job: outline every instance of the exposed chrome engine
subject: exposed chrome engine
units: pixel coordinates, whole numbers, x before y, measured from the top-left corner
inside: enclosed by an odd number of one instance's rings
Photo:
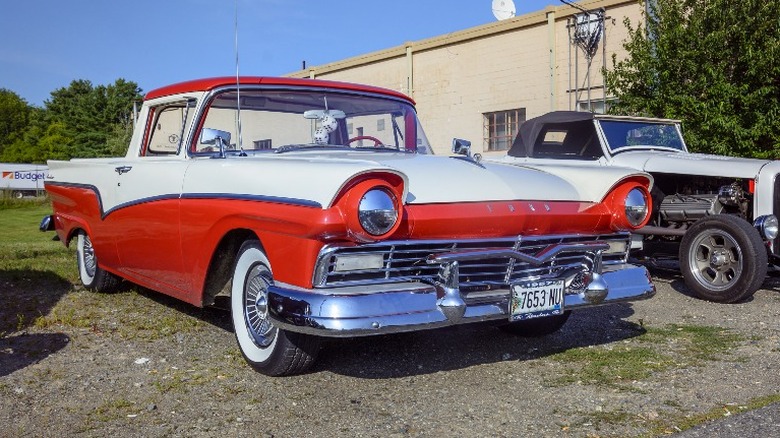
[[[714,193],[684,194],[678,193],[665,196],[658,207],[658,213],[662,223],[681,224],[689,224],[707,216],[725,213],[730,214],[736,214],[746,217],[749,205],[748,196],[738,183],[722,186]]]
[[[710,215],[719,214],[723,211],[723,205],[718,200],[718,194],[694,195],[687,195],[675,194],[664,197],[659,207],[659,213],[662,220],[666,222],[679,223],[686,222],[693,222],[697,220]]]

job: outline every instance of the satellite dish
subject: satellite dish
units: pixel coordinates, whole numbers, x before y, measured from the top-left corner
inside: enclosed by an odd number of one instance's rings
[[[514,17],[516,13],[516,8],[513,0],[492,0],[492,10],[493,14],[497,20],[502,20]]]

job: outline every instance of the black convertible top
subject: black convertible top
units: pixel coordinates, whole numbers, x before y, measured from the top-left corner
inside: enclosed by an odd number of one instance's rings
[[[595,135],[595,128],[591,122],[594,118],[594,114],[589,112],[565,111],[555,111],[525,121],[521,126],[512,146],[507,152],[509,156],[524,157],[535,157],[534,149],[543,142],[546,132],[552,130],[560,130],[570,132],[572,139],[577,139],[580,145],[585,144]],[[567,134],[567,139],[571,137]]]

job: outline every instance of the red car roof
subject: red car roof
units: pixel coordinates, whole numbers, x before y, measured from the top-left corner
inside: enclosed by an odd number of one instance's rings
[[[306,87],[321,87],[345,90],[368,92],[383,94],[404,99],[414,103],[413,99],[402,93],[384,88],[366,85],[342,82],[313,79],[278,77],[267,77],[241,76],[239,84],[244,85],[276,85]],[[174,84],[149,91],[144,99],[148,100],[166,96],[188,92],[207,91],[220,87],[233,85],[237,83],[235,77],[216,77],[193,80]]]

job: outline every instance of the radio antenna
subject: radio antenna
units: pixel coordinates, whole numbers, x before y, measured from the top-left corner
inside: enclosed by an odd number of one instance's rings
[[[238,0],[235,0],[235,18],[234,25],[235,43],[234,41],[235,51],[236,77],[237,96],[236,100],[237,118],[238,147],[243,153],[242,130],[241,121],[240,86],[239,60],[238,29]]]

